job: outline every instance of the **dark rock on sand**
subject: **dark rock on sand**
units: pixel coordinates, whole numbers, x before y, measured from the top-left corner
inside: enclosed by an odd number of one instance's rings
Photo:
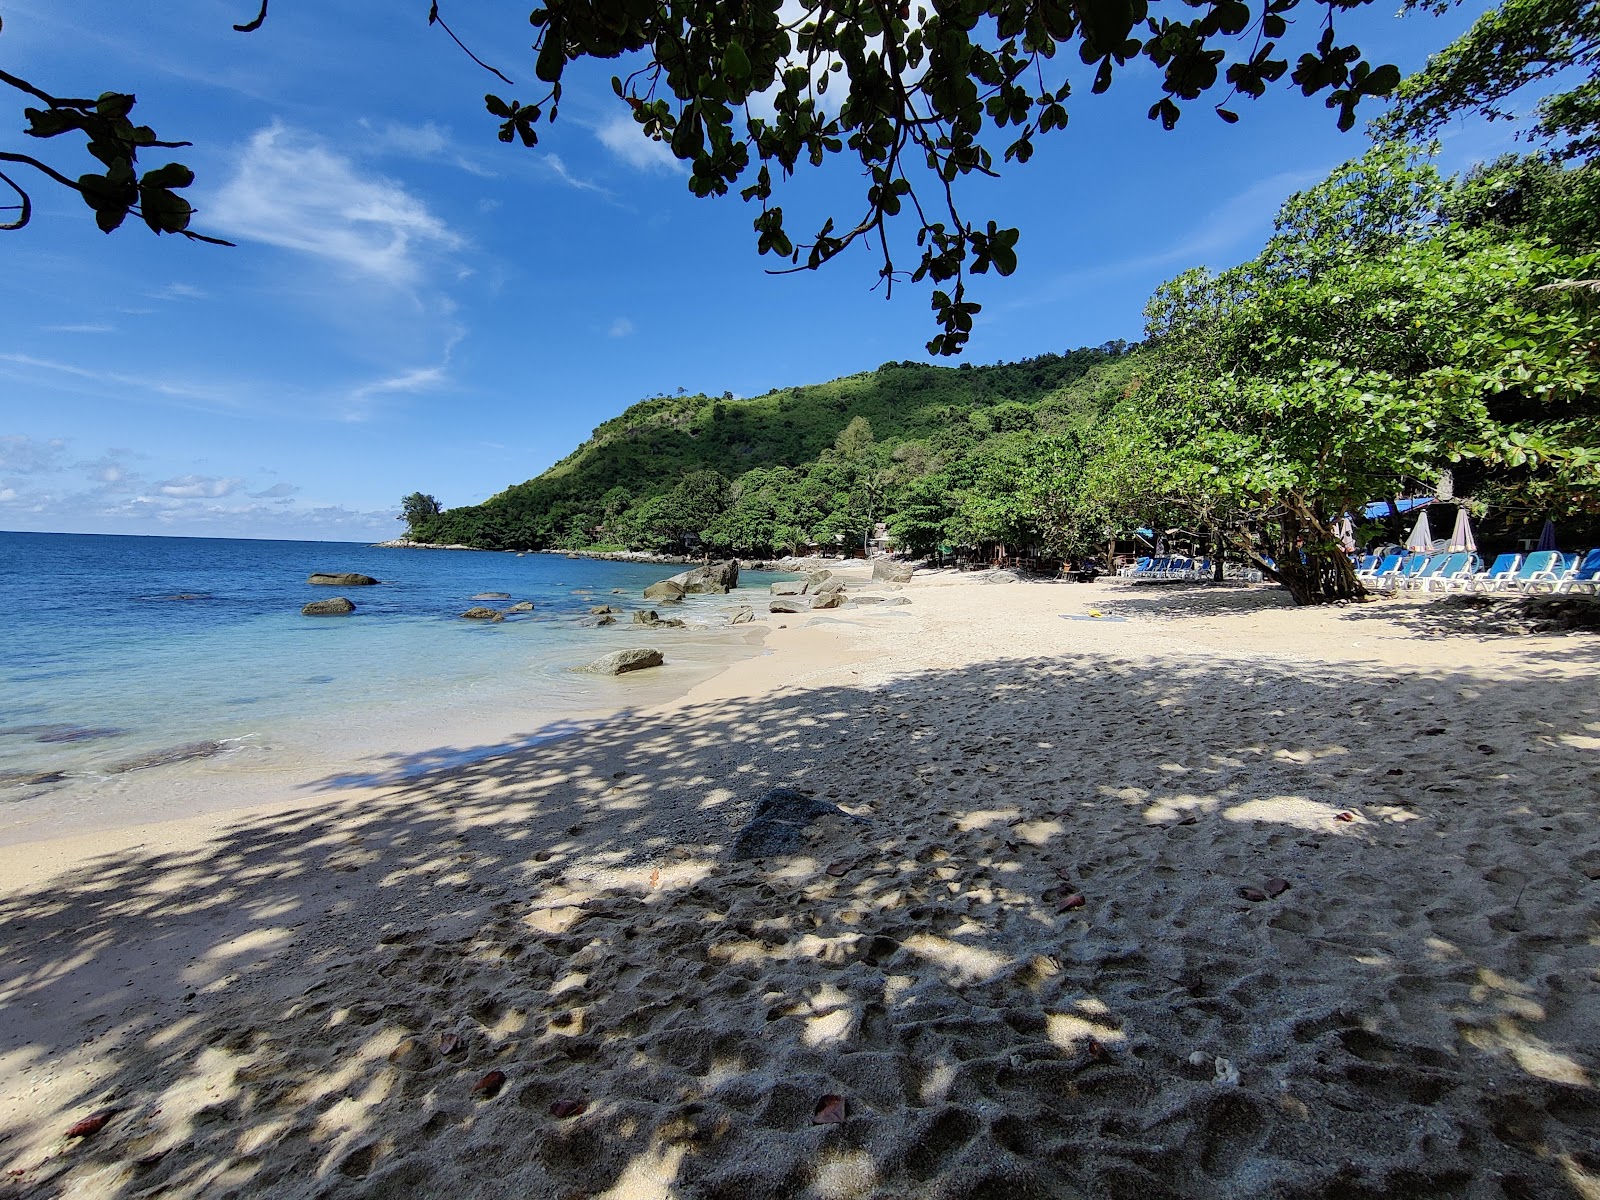
[[[104,769],[110,774],[121,774],[161,766],[211,757],[227,749],[223,743],[209,740],[183,744],[119,762]]]
[[[884,559],[874,560],[871,579],[876,582],[888,582],[903,583],[911,580],[913,572],[911,564]]]
[[[812,598],[811,609],[816,610],[823,610],[841,607],[847,600],[842,590],[823,593]]]
[[[733,860],[746,860],[793,852],[803,848],[805,830],[819,819],[834,816],[863,825],[871,824],[867,820],[845,812],[834,805],[788,788],[775,788],[766,793],[733,842],[730,853]]]
[[[776,597],[769,602],[769,611],[773,613],[802,613],[809,612],[812,607],[812,601],[810,597],[800,596],[792,597]]]
[[[355,573],[312,573],[307,580],[307,584],[323,586],[371,586],[380,583],[377,579],[363,574]]]
[[[504,615],[501,611],[485,607],[474,607],[462,613],[462,617],[467,619],[497,622],[504,620]]]
[[[659,650],[648,648],[635,648],[616,651],[593,661],[580,669],[586,672],[607,675],[615,675],[664,665],[664,656]]]
[[[502,592],[486,592],[472,596],[471,599],[475,601],[499,601],[511,599],[511,594]]]
[[[329,599],[310,602],[304,605],[302,609],[302,615],[312,616],[327,615],[347,615],[355,611],[356,607],[352,601],[344,597],[338,597]]]

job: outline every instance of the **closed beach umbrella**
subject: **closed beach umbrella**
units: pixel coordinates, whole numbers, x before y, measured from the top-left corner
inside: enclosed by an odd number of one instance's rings
[[[1452,551],[1464,551],[1475,552],[1477,547],[1466,508],[1460,508],[1450,540],[1448,549]]]
[[[1557,550],[1556,535],[1553,519],[1547,519],[1543,526],[1535,551],[1537,552]]]
[[[1407,549],[1412,551],[1427,552],[1432,549],[1432,535],[1427,512],[1422,511],[1413,530],[1405,543]]]
[[[1347,513],[1341,517],[1334,529],[1335,536],[1342,548],[1347,552],[1353,552],[1356,548],[1352,517]]]

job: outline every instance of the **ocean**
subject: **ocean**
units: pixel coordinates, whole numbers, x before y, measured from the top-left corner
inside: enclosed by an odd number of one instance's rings
[[[668,699],[759,647],[761,627],[727,625],[730,609],[756,600],[779,575],[746,573],[729,596],[695,596],[660,612],[689,622],[689,629],[648,630],[630,622],[646,585],[684,568],[530,554],[378,548],[366,544],[0,532],[0,841],[28,840],[68,829],[179,816],[274,796],[288,800],[318,786],[375,781],[536,741],[625,709]],[[621,677],[600,677],[572,670],[611,650],[645,643],[664,650],[666,667]],[[461,619],[477,594],[492,592],[535,604],[534,612],[491,624]],[[378,586],[346,588],[307,585],[312,572],[356,572],[379,578]],[[357,612],[345,617],[302,617],[303,603],[340,595],[353,600]],[[588,609],[606,603],[623,610],[613,627],[595,628]]]

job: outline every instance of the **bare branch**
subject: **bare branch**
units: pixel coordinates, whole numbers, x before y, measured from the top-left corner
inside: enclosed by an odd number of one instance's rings
[[[248,23],[232,25],[235,31],[246,33],[254,32],[260,28],[266,19],[269,0],[261,0],[260,8],[256,17]]]
[[[46,175],[56,182],[75,191],[82,192],[79,184],[74,180],[57,171],[49,165],[31,157],[13,152],[0,151],[0,161],[14,162],[32,167]]]
[[[509,86],[516,86],[514,82],[500,71],[481,60],[468,48],[439,15],[437,0],[430,5],[428,21],[429,25],[438,24],[473,62],[493,74]],[[263,0],[263,9],[266,1]]]
[[[13,221],[0,223],[0,232],[21,229],[29,223],[32,209],[30,197],[24,189],[8,176],[0,171],[0,181],[11,188],[19,196],[20,204],[15,206],[3,206],[6,211],[15,208],[19,210],[19,216]]]
[[[0,81],[39,99],[51,107],[64,108],[92,109],[98,101],[89,99],[59,98],[52,96],[22,79],[0,69]]]

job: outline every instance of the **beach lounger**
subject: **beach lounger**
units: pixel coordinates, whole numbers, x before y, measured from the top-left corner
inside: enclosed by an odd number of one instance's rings
[[[1541,578],[1554,578],[1555,571],[1565,571],[1565,558],[1559,551],[1536,551],[1527,556],[1515,574],[1499,581],[1493,591],[1527,590],[1527,585]]]
[[[1600,547],[1590,550],[1575,567],[1568,571],[1564,577],[1555,583],[1554,591],[1559,594],[1565,592],[1570,593],[1579,589],[1593,595],[1600,591]]]
[[[1474,553],[1459,551],[1448,555],[1439,567],[1421,578],[1421,590],[1440,593],[1463,589],[1482,563]]]
[[[1392,553],[1375,560],[1371,566],[1357,570],[1357,579],[1365,586],[1372,588],[1378,587],[1381,578],[1398,570],[1404,558],[1402,554]]]
[[[1397,569],[1380,579],[1380,587],[1386,590],[1400,590],[1405,588],[1435,562],[1435,556],[1427,554],[1413,554],[1402,561]]]
[[[1499,554],[1488,570],[1476,572],[1466,583],[1463,590],[1472,591],[1492,591],[1515,575],[1522,563],[1521,554]]]

